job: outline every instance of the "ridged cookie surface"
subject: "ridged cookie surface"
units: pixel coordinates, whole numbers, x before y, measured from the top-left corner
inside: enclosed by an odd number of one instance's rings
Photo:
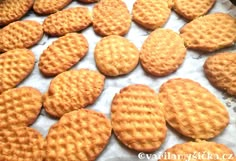
[[[96,64],[100,71],[104,74],[110,76],[115,76],[122,75],[126,74],[130,72],[137,66],[139,59],[139,52],[135,45],[131,42],[125,38],[120,36],[115,35],[111,35],[104,38],[99,41],[96,46],[94,55],[95,57]]]
[[[189,79],[176,78],[168,81],[161,86],[159,96],[161,101],[164,105],[165,116],[168,123],[176,130],[182,134],[188,137],[195,139],[209,139],[214,137],[221,133],[225,129],[229,122],[229,115],[226,109],[222,103],[212,94],[198,83],[193,81]]]
[[[42,26],[38,22],[31,20],[25,20],[21,21],[18,21],[11,23],[0,30],[0,52],[4,52],[10,50],[18,48],[27,48],[31,47],[40,41],[43,35],[43,30]]]
[[[1,119],[0,125],[0,129],[5,128],[13,126],[15,127],[31,125],[36,119],[41,109],[42,105],[42,97],[41,93],[37,90],[33,88],[29,87],[19,87],[21,88],[16,88],[3,92],[0,96],[0,121]]]
[[[44,32],[52,36],[61,36],[71,32],[74,32],[82,30],[86,28],[90,25],[92,21],[90,12],[89,12],[88,8],[84,7],[74,7],[76,8],[71,8],[60,11],[57,12],[47,17],[44,21],[43,26]]]
[[[206,75],[206,76],[211,83],[211,84],[220,89],[225,91],[229,94],[232,95],[236,95],[236,53],[220,53],[213,56],[208,57],[208,58],[205,62],[204,67],[204,71]]]
[[[122,89],[119,94],[116,94],[112,102],[111,112],[112,126],[116,136],[123,144],[130,148],[138,151],[147,152],[151,152],[157,150],[161,145],[164,141],[166,134],[167,129],[164,116],[163,110],[158,98],[157,94],[151,89],[147,86],[143,85],[131,85]]]
[[[64,114],[77,109],[83,108],[91,104],[93,104],[98,97],[101,93],[103,89],[104,85],[105,77],[98,72],[87,69],[81,69],[79,70],[72,70],[64,72],[56,76],[51,82],[47,93],[45,94],[43,106],[49,114],[55,117],[60,117]]]
[[[0,131],[0,160],[3,161],[43,161],[44,155],[45,154],[44,149],[44,139],[41,134],[37,131],[31,128],[27,127],[18,127],[14,128],[2,129]]]
[[[178,144],[168,149],[164,152],[164,154],[168,154],[169,158],[162,158],[158,161],[183,161],[185,160],[192,161],[196,160],[201,161],[211,160],[212,161],[233,161],[234,154],[232,150],[225,145],[218,143],[214,142],[201,141],[197,142],[188,142],[180,144]],[[170,157],[171,155],[172,157],[172,158]],[[174,157],[175,155],[175,159]]]
[[[18,20],[25,15],[32,6],[33,4],[33,0],[1,0],[0,3],[0,26],[3,26],[8,24],[14,21]]]
[[[216,0],[190,0],[192,1],[186,0],[174,0],[174,10],[179,14],[185,18],[189,20],[191,20],[206,14],[213,6],[215,4]]]
[[[233,45],[236,40],[236,19],[229,15],[224,13],[215,13],[204,16],[195,19],[180,29],[180,33],[185,42],[186,47],[193,49],[197,49],[200,50],[210,52],[229,46]]]
[[[166,23],[170,15],[171,11],[171,9],[168,3],[168,1],[164,0],[136,0],[134,4],[132,13],[133,15],[133,20],[140,25],[147,29],[153,30],[162,26]]]
[[[101,113],[90,110],[81,109],[66,114],[60,119],[58,123],[57,123],[51,127],[48,134],[46,138],[46,157],[45,161],[94,161],[103,150],[109,141],[111,134],[111,124],[109,120]]]
[[[113,1],[107,0],[103,0],[94,6],[93,11],[93,28],[96,33],[102,36],[115,35],[124,35],[129,31],[131,24],[131,17],[126,5],[123,1],[119,0]]]
[[[51,14],[56,12],[62,9],[69,4],[72,0],[59,0],[61,1],[55,0],[35,0],[33,7],[33,8],[36,13],[44,15],[45,14]]]
[[[34,67],[35,62],[35,58],[33,53],[30,50],[26,49],[14,49],[16,50],[11,50],[0,55],[0,93],[11,88],[13,88],[26,78],[32,71]]]
[[[86,39],[82,34],[74,33],[69,33],[62,37],[61,37],[52,43],[41,55],[39,61],[39,68],[42,73],[47,76],[53,76],[58,74],[67,70],[77,63],[79,60],[85,56],[88,50],[88,43]]]
[[[186,49],[184,45],[184,43],[182,39],[178,34],[173,31],[169,29],[155,29],[157,30],[153,31],[145,41],[141,49],[140,54],[140,60],[141,64],[145,71],[155,76],[165,76],[172,73],[177,70],[182,63],[183,63],[186,53]]]

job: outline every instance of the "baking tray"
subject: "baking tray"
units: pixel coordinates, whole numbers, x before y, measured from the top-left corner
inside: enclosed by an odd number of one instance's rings
[[[221,143],[226,145],[236,153],[236,98],[229,96],[213,87],[208,81],[204,75],[203,69],[202,67],[205,61],[208,56],[215,53],[206,54],[199,52],[188,50],[186,58],[184,62],[176,72],[166,77],[154,77],[144,72],[140,64],[137,67],[134,71],[127,75],[114,78],[106,78],[105,87],[103,92],[95,104],[94,104],[86,108],[95,110],[104,113],[110,118],[110,106],[114,95],[120,91],[120,89],[131,84],[144,84],[149,86],[157,92],[161,84],[172,78],[189,78],[198,82],[212,93],[225,104],[230,114],[230,125],[218,136],[210,141]],[[56,37],[49,37],[45,34],[41,41],[31,49],[34,53],[36,57],[36,62],[34,70],[29,77],[22,82],[19,86],[31,86],[37,88],[44,94],[47,90],[52,78],[46,78],[39,72],[38,65],[38,60],[44,49],[46,49],[51,43],[57,39]],[[140,160],[138,157],[139,153],[128,149],[117,140],[113,133],[110,141],[106,148],[96,161],[131,161]],[[94,70],[97,70],[94,60],[93,52],[96,44],[101,38],[95,34],[91,26],[89,28],[82,31],[82,33],[87,39],[89,43],[89,52],[78,64],[73,67],[74,69],[87,68]],[[131,41],[140,49],[145,39],[146,39],[150,32],[139,27],[139,26],[132,22],[131,28],[129,32],[125,37]],[[57,120],[50,117],[43,108],[38,118],[32,127],[36,129],[45,137],[51,125],[53,125]],[[169,127],[168,128],[167,136],[163,145],[155,152],[152,154],[159,154],[168,148],[176,144],[185,142],[189,140],[179,134]],[[236,18],[236,7],[228,0],[218,0],[216,4],[210,13],[219,12],[229,13]],[[181,27],[187,22],[182,18],[173,11],[164,28],[168,28],[178,32]],[[42,23],[46,16],[38,16],[31,10],[23,19],[35,20]],[[93,4],[83,4],[76,1],[73,1],[67,8],[78,6],[86,6],[92,11]],[[124,0],[127,5],[130,12],[132,11],[132,7],[135,0]],[[236,45],[217,52],[228,51],[235,51]],[[144,158],[141,160],[155,160],[153,159]]]

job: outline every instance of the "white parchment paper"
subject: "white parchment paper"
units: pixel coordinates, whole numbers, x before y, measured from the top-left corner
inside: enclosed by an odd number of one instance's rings
[[[159,78],[148,75],[143,70],[140,65],[131,73],[125,76],[114,78],[107,78],[106,81],[104,91],[94,105],[87,107],[88,109],[92,109],[103,113],[110,117],[110,106],[114,95],[119,92],[120,89],[131,84],[145,84],[153,88],[157,93],[162,83],[166,82],[168,79],[180,77],[193,79],[198,82],[219,98],[226,106],[230,114],[230,123],[223,133],[211,141],[225,144],[232,149],[236,154],[236,98],[231,97],[213,87],[210,84],[204,75],[202,66],[207,57],[215,53],[208,54],[208,55],[188,50],[186,58],[182,66],[174,73],[166,77]],[[52,78],[47,78],[40,74],[38,67],[38,60],[44,49],[46,49],[51,43],[57,39],[44,35],[43,39],[36,46],[31,49],[36,54],[36,62],[35,67],[31,75],[23,82],[18,86],[31,86],[37,88],[43,93],[47,91],[50,82]],[[118,142],[113,133],[109,143],[109,144],[97,160],[98,161],[132,161],[139,160],[138,155],[139,153],[128,149],[119,142]],[[90,27],[82,32],[82,33],[87,39],[89,43],[89,51],[85,58],[72,68],[87,68],[97,70],[95,63],[93,54],[95,45],[102,38],[95,34],[91,26]],[[149,32],[139,27],[134,23],[132,21],[132,26],[129,32],[125,37],[131,41],[140,49]],[[57,121],[46,114],[43,109],[36,122],[31,126],[38,130],[45,137],[51,125]],[[169,127],[168,133],[165,141],[159,150],[152,154],[157,154],[178,143],[189,141],[185,137],[181,136]],[[210,11],[211,13],[220,12],[228,13],[236,17],[236,7],[232,5],[229,0],[218,0],[214,8]],[[171,16],[164,27],[171,29],[177,32],[186,22],[172,10]],[[32,11],[23,18],[28,19],[35,20],[42,23],[46,16],[38,16]],[[87,6],[91,11],[94,4],[83,4],[76,1],[73,1],[67,8],[78,6]],[[132,7],[135,0],[125,0],[126,3],[130,12],[132,11]],[[225,51],[236,51],[236,44],[234,46],[223,50]],[[147,157],[142,160],[149,160]],[[222,50],[217,52],[224,51]]]

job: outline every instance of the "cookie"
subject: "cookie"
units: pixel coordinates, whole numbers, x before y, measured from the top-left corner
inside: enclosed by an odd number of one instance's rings
[[[185,42],[186,47],[193,49],[200,50],[208,52],[212,52],[217,50],[223,48],[233,45],[236,40],[236,19],[229,15],[224,13],[214,13],[208,15],[197,18],[190,22],[180,29],[180,34],[184,40]]]
[[[173,31],[169,29],[155,29],[157,30],[153,31],[145,41],[141,49],[140,54],[140,61],[142,66],[144,70],[152,75],[157,76],[165,76],[170,74],[177,70],[183,62],[186,54],[186,49],[184,45],[184,43],[182,39],[178,34]]]
[[[209,160],[214,161],[233,161],[233,158],[234,154],[232,150],[225,145],[219,143],[213,142],[201,141],[197,141],[199,142],[188,142],[180,144],[175,145],[172,147],[166,150],[163,154],[166,154],[158,161],[181,161],[185,160],[192,161],[194,160],[203,161]],[[171,157],[172,155],[172,159]]]
[[[33,4],[33,0],[1,0],[0,3],[0,26],[3,26],[8,24],[12,22],[20,19],[21,18],[29,11]]]
[[[174,10],[180,15],[189,20],[192,20],[196,18],[206,14],[214,5],[216,2],[216,0],[190,0],[192,1],[186,0],[174,0]]]
[[[220,134],[227,126],[229,122],[229,115],[226,109],[222,103],[212,94],[198,83],[193,81],[189,79],[176,78],[168,81],[161,86],[159,96],[161,101],[164,105],[165,117],[170,126],[183,135],[195,139],[209,139],[214,137]]]
[[[164,141],[166,134],[167,129],[164,116],[162,104],[159,101],[157,94],[151,89],[147,86],[143,85],[139,85],[131,85],[121,89],[120,93],[116,94],[112,101],[111,114],[112,124],[113,130],[118,139],[125,145],[131,149],[138,151],[145,152],[152,152],[158,149]]]
[[[93,28],[95,32],[99,35],[103,36],[114,35],[119,35],[123,36],[124,35],[129,31],[131,24],[131,18],[130,14],[126,5],[123,1],[119,0],[114,1],[106,0],[102,0],[94,6],[93,11]]]
[[[1,70],[0,77],[0,93],[2,93],[2,92],[15,87],[16,86],[26,78],[32,71],[34,67],[35,59],[34,55],[30,50],[26,49],[14,49],[16,50],[11,50],[0,55],[0,72]]]
[[[95,49],[94,55],[97,67],[102,73],[108,76],[117,76],[127,74],[133,70],[137,65],[139,60],[139,52],[135,45],[131,42],[125,38],[117,35],[112,35],[104,38],[99,41],[96,46]]]
[[[1,36],[0,43],[0,52],[3,52],[18,48],[27,48],[31,47],[36,44],[40,41],[43,35],[43,30],[42,26],[38,22],[31,20],[25,20],[21,21],[17,21],[10,24],[6,26],[0,30],[0,38]]]
[[[1,129],[10,127],[14,127],[27,126],[32,124],[36,119],[41,109],[42,105],[42,97],[41,93],[37,90],[33,88],[29,87],[19,87],[21,88],[16,88],[3,92],[0,96],[0,118],[1,122],[0,123],[0,127]]]
[[[66,114],[60,119],[58,123],[54,124],[50,129],[48,134],[46,138],[46,156],[45,161],[76,161],[74,160],[83,161],[94,161],[104,149],[108,143],[111,135],[111,124],[109,120],[101,113],[90,110],[80,109]]]
[[[61,117],[62,115],[71,111],[86,107],[87,106],[94,103],[101,93],[103,89],[104,85],[105,77],[98,72],[87,69],[82,69],[78,70],[72,70],[64,72],[56,76],[51,82],[47,93],[45,94],[44,99],[43,105],[46,111],[51,115],[55,117]]]
[[[62,9],[68,5],[73,0],[59,0],[61,1],[55,0],[35,0],[33,7],[34,11],[38,14],[45,15],[54,13]]]
[[[71,8],[60,11],[57,12],[49,16],[44,20],[43,25],[44,32],[52,36],[62,36],[68,33],[73,32],[80,31],[86,28],[90,25],[92,21],[90,12],[89,12],[88,8],[84,7],[74,7],[76,8]]]
[[[213,86],[214,86],[226,92],[231,95],[235,95],[236,97],[236,61],[235,63],[236,57],[236,53],[220,53],[209,57],[208,58],[205,62],[204,67],[204,71],[206,76]]]
[[[132,9],[133,18],[132,16],[133,21],[134,21],[143,27],[150,30],[154,30],[155,29],[163,26],[167,21],[170,15],[171,11],[170,4],[165,0],[136,0],[133,6],[133,11]]]
[[[63,72],[69,69],[70,68],[82,59],[86,54],[88,50],[88,43],[86,39],[82,34],[74,33],[69,33],[62,37],[61,37],[52,43],[41,55],[39,61],[39,68],[42,73],[47,76],[53,76]]]
[[[0,132],[0,160],[3,161],[43,161],[44,155],[44,140],[41,134],[37,131],[31,128],[27,127],[16,127],[18,128],[1,129]]]
[[[77,0],[80,2],[87,3],[92,3],[100,1],[98,0]]]

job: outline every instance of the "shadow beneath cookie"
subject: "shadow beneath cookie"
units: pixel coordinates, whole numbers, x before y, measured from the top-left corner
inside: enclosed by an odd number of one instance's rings
[[[228,52],[232,52],[236,50],[236,44],[231,45],[233,46],[229,46],[212,52],[203,51],[199,49],[188,49],[188,52],[197,54],[200,56],[198,57],[205,56],[210,56],[214,55],[218,53]]]

